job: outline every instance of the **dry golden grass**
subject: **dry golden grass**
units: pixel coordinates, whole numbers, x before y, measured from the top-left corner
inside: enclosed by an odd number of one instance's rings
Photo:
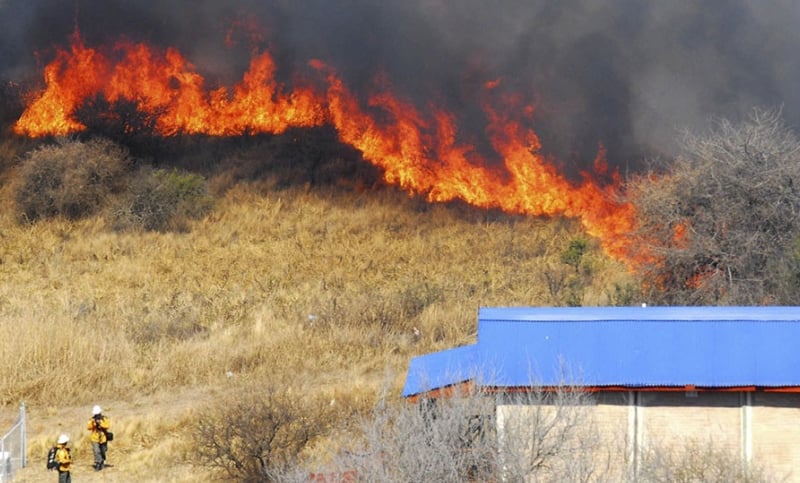
[[[190,233],[113,233],[99,217],[77,222],[50,220],[24,226],[17,225],[6,186],[0,192],[5,204],[0,217],[0,361],[0,403],[5,415],[14,415],[23,400],[29,409],[29,468],[19,474],[19,481],[49,481],[55,477],[44,470],[45,448],[63,431],[71,433],[77,459],[76,478],[85,481],[190,481],[202,470],[180,463],[190,444],[188,429],[202,409],[225,394],[231,379],[278,387],[300,396],[331,397],[345,415],[368,410],[385,387],[398,395],[410,357],[475,341],[477,307],[491,305],[551,305],[555,302],[541,275],[559,265],[561,252],[580,232],[569,222],[514,217],[457,206],[429,205],[390,190],[355,192],[297,187],[280,190],[239,183],[227,191],[212,214],[192,224]],[[91,449],[83,428],[93,403],[105,406],[118,436],[110,446],[111,468],[97,476],[90,471]],[[583,298],[586,305],[606,304],[609,285],[627,280],[623,268],[594,251],[586,255],[592,274]],[[331,449],[317,448],[321,459]]]

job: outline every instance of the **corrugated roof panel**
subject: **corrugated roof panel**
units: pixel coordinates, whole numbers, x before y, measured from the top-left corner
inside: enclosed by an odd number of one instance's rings
[[[800,352],[796,348],[800,335],[800,307],[684,307],[520,308],[482,308],[479,312],[478,342],[468,354],[441,352],[434,358],[424,360],[429,379],[449,384],[457,382],[445,377],[431,377],[445,360],[449,366],[458,365],[463,374],[470,363],[481,384],[496,386],[556,385],[566,383],[594,386],[683,386],[712,387],[763,386],[767,387],[800,386]]]
[[[677,321],[637,322],[631,321],[527,322],[481,321],[482,327],[477,346],[478,359],[504,368],[501,385],[527,385],[533,379],[546,385],[562,382],[568,374],[587,385],[692,385],[703,386],[800,384],[800,372],[792,369],[800,366],[800,352],[792,348],[791,339],[800,340],[800,322],[751,322]]]
[[[412,358],[402,394],[404,397],[443,387],[476,378],[476,365],[473,355],[476,345],[469,345]]]

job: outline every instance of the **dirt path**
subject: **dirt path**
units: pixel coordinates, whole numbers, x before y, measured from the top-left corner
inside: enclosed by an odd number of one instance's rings
[[[99,472],[94,471],[91,445],[85,425],[90,417],[92,405],[56,408],[31,405],[26,406],[27,414],[28,453],[27,467],[16,472],[13,482],[55,482],[58,478],[56,473],[47,471],[45,463],[47,449],[62,432],[69,435],[74,460],[72,473],[73,481],[88,482],[188,482],[197,480],[199,468],[183,463],[182,455],[188,445],[191,426],[198,412],[220,392],[212,388],[191,388],[178,393],[162,393],[130,401],[96,401],[110,418],[115,438],[109,445],[107,460],[109,467]],[[15,414],[8,418],[11,425],[15,418]],[[5,416],[13,409],[2,410]]]

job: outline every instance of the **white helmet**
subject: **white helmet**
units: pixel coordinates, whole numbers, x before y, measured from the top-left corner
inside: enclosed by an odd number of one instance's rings
[[[61,434],[58,439],[57,443],[60,444],[65,444],[69,441],[69,437],[65,434]]]
[[[98,415],[102,413],[102,410],[100,406],[99,405],[95,405],[93,408],[92,413],[94,416]]]

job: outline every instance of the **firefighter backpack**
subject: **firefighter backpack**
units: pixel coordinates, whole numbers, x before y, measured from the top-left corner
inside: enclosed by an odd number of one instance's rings
[[[59,466],[56,456],[57,451],[57,447],[53,445],[48,452],[47,459],[47,469],[52,470],[57,469]]]

